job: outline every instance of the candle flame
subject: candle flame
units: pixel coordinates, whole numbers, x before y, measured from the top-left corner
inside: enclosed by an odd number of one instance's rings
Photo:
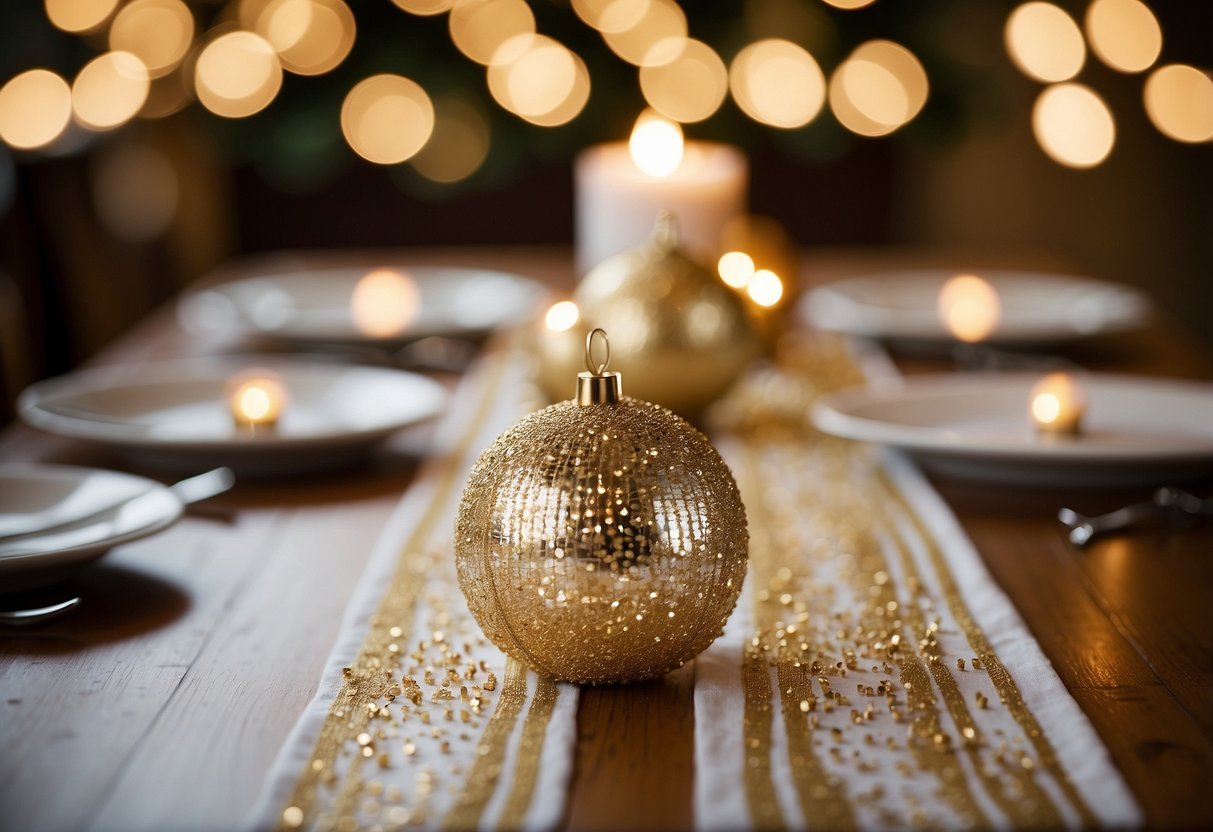
[[[1067,374],[1062,372],[1054,372],[1043,377],[1032,388],[1029,394],[1029,411],[1032,422],[1040,430],[1055,433],[1078,433],[1079,423],[1086,409],[1085,397],[1079,384]]]
[[[250,427],[271,425],[277,421],[286,403],[287,397],[285,387],[272,371],[260,369],[254,369],[235,375],[228,383],[228,405],[237,424]]]
[[[997,292],[988,282],[974,275],[959,275],[948,280],[941,289],[938,300],[937,310],[940,318],[949,331],[959,340],[971,343],[983,340],[993,332],[1001,316],[1001,305]]]
[[[364,335],[371,338],[388,338],[400,335],[413,323],[420,309],[421,303],[420,292],[414,279],[404,273],[388,269],[376,269],[363,276],[356,284],[351,297],[351,315],[356,328]]]
[[[651,109],[646,109],[638,117],[629,140],[629,149],[634,164],[643,172],[654,177],[666,177],[673,173],[680,165],[683,157],[684,143],[681,127],[675,122],[665,118]]]

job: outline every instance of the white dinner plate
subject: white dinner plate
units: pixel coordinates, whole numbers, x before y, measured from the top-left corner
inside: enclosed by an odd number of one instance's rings
[[[810,413],[815,426],[829,434],[902,448],[935,470],[966,478],[1017,484],[1107,486],[1158,484],[1168,480],[1213,475],[1213,384],[1117,375],[1078,375],[1088,402],[1079,436],[1042,436],[1032,427],[1028,414],[1029,393],[1041,374],[976,373],[913,377],[897,383],[847,389],[821,397]]]
[[[0,556],[0,594],[31,589],[60,580],[117,545],[151,535],[176,522],[182,514],[182,503],[169,488],[152,480],[113,471],[69,466],[13,463],[0,466]]]
[[[240,474],[272,474],[324,468],[354,460],[392,432],[439,414],[448,399],[443,386],[424,376],[393,369],[313,363],[277,358],[249,356],[176,361],[84,371],[34,384],[20,395],[17,408],[25,422],[53,433],[113,445],[145,465],[161,469],[190,470],[226,465]],[[225,388],[233,377],[256,368],[268,370],[286,388],[288,401],[275,427],[250,430],[236,425],[226,401]]]
[[[514,274],[471,268],[419,267],[387,263],[382,267],[407,277],[416,289],[416,296],[406,293],[403,299],[390,290],[370,302],[381,301],[389,310],[370,308],[371,313],[381,313],[379,331],[359,327],[352,308],[356,285],[374,269],[363,267],[345,267],[301,269],[238,279],[185,296],[179,307],[179,318],[187,330],[256,335],[298,345],[367,343],[398,344],[430,336],[469,337],[526,322],[535,315],[547,292],[537,281]],[[415,302],[415,308],[395,318],[391,310]]]
[[[890,272],[850,278],[810,290],[801,302],[801,317],[818,329],[906,342],[951,343],[955,340],[937,315],[937,299],[945,281],[959,274],[976,274],[988,282],[997,293],[1000,305],[1000,320],[986,341],[998,345],[1030,347],[1065,343],[1091,336],[1139,328],[1149,319],[1150,303],[1144,295],[1128,287],[1084,277],[1026,271],[938,269]]]

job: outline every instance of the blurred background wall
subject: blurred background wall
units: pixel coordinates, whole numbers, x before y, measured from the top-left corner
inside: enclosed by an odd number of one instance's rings
[[[7,396],[27,382],[71,369],[228,257],[280,248],[571,243],[573,230],[571,160],[580,147],[624,137],[645,103],[634,68],[618,58],[563,0],[531,0],[538,27],[583,56],[593,87],[584,111],[560,128],[535,127],[498,107],[485,90],[484,70],[453,47],[444,15],[415,16],[385,0],[347,0],[358,22],[353,49],[337,69],[318,77],[287,75],[276,100],[249,118],[224,119],[184,96],[179,104],[105,132],[71,128],[56,144],[30,152],[0,144],[0,339]],[[881,0],[848,12],[815,0],[700,0],[684,3],[690,34],[712,45],[727,62],[747,41],[776,35],[805,47],[828,76],[858,43],[884,37],[911,48],[931,81],[926,106],[914,120],[885,138],[862,138],[841,127],[828,106],[806,126],[787,131],[756,124],[729,99],[707,120],[686,126],[686,134],[744,145],[752,160],[751,209],[774,216],[808,249],[838,245],[931,245],[1006,252],[1053,253],[1095,276],[1141,287],[1213,350],[1213,144],[1174,142],[1153,125],[1142,104],[1144,73],[1115,72],[1088,53],[1078,79],[1102,96],[1115,120],[1115,144],[1104,162],[1086,170],[1064,166],[1045,154],[1033,130],[1031,110],[1045,85],[1019,71],[1004,44],[1004,28],[1015,3],[998,0]],[[359,78],[382,70],[413,77],[437,99],[464,101],[486,128],[484,157],[472,174],[447,184],[420,174],[420,163],[381,166],[360,159],[342,139],[338,116],[344,95]],[[43,4],[30,1],[0,7],[0,84],[33,67],[47,67],[69,79],[106,46],[106,23],[80,35],[51,26]],[[1160,0],[1150,3],[1164,36],[1160,63],[1189,63],[1206,69],[1213,59],[1213,3]],[[191,2],[198,41],[237,26],[241,3]],[[1058,1],[1080,24],[1090,3]],[[188,58],[169,79],[190,70]]]

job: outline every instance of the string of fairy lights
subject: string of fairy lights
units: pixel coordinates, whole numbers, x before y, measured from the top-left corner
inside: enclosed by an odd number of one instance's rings
[[[183,0],[45,0],[45,12],[52,25],[104,50],[83,65],[72,80],[44,66],[29,68],[0,85],[0,140],[12,150],[27,153],[53,152],[79,134],[111,132],[136,119],[162,118],[196,102],[212,114],[229,119],[246,118],[273,105],[286,75],[319,76],[338,68],[356,47],[357,20],[346,0],[232,0],[213,15],[213,3],[188,4]],[[674,0],[571,0],[571,11],[598,34],[617,59],[633,67],[646,105],[672,121],[688,125],[711,118],[729,97],[750,120],[777,130],[797,130],[828,112],[848,131],[863,137],[887,136],[912,121],[926,105],[931,86],[922,62],[908,47],[883,38],[862,42],[827,72],[809,50],[793,40],[767,37],[748,43],[729,57],[690,34],[685,10]],[[1213,141],[1213,79],[1205,69],[1183,64],[1158,65],[1164,40],[1157,18],[1141,0],[1092,0],[1081,25],[1058,4],[1030,1],[1011,10],[1003,33],[1011,61],[1029,78],[1045,84],[1032,111],[1033,132],[1044,153],[1061,164],[1079,169],[1099,165],[1112,152],[1116,133],[1113,112],[1095,90],[1077,80],[1090,52],[1114,71],[1146,74],[1142,97],[1149,120],[1167,137],[1184,143]],[[425,17],[445,15],[451,41],[465,58],[483,67],[487,92],[498,107],[529,124],[555,129],[576,119],[589,102],[593,80],[584,59],[566,44],[537,30],[536,16],[526,0],[391,0],[403,14]],[[357,81],[347,91],[338,116],[344,141],[363,159],[386,166],[407,162],[435,182],[456,182],[473,174],[485,159],[493,135],[484,112],[456,96],[432,96],[416,79],[382,72]],[[877,0],[818,0],[839,10],[860,10]],[[212,22],[201,30],[202,5]]]

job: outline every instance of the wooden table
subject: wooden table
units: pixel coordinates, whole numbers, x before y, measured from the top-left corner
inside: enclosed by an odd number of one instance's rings
[[[0,631],[0,829],[233,829],[251,807],[273,758],[315,688],[351,590],[387,518],[411,480],[425,435],[417,431],[400,439],[368,469],[321,479],[239,484],[234,491],[198,508],[166,533],[116,549],[80,579],[86,602],[76,613],[37,629]],[[1071,692],[1090,718],[1145,810],[1150,825],[1210,826],[1213,816],[1213,532],[1209,527],[1165,530],[1107,538],[1079,552],[1067,544],[1053,514],[1064,503],[1084,512],[1100,512],[1145,495],[1134,491],[1074,493],[1001,489],[935,480],[995,575],[1013,600]],[[692,742],[691,668],[684,668],[660,681],[628,687],[584,689],[581,699],[576,767],[566,823],[576,829],[677,829],[691,826]],[[1200,378],[1213,378],[1213,362],[1161,322],[1143,333],[1093,344],[1076,357],[1096,368]],[[559,288],[572,285],[571,257],[561,250],[408,251],[408,262],[483,266],[533,275]],[[188,339],[165,308],[99,357],[100,364],[220,351],[232,345]],[[121,461],[105,451],[12,425],[0,435],[0,461],[33,460],[119,467]],[[810,252],[806,280],[821,282],[907,259],[899,252]],[[941,368],[921,360],[901,360],[905,372]]]

